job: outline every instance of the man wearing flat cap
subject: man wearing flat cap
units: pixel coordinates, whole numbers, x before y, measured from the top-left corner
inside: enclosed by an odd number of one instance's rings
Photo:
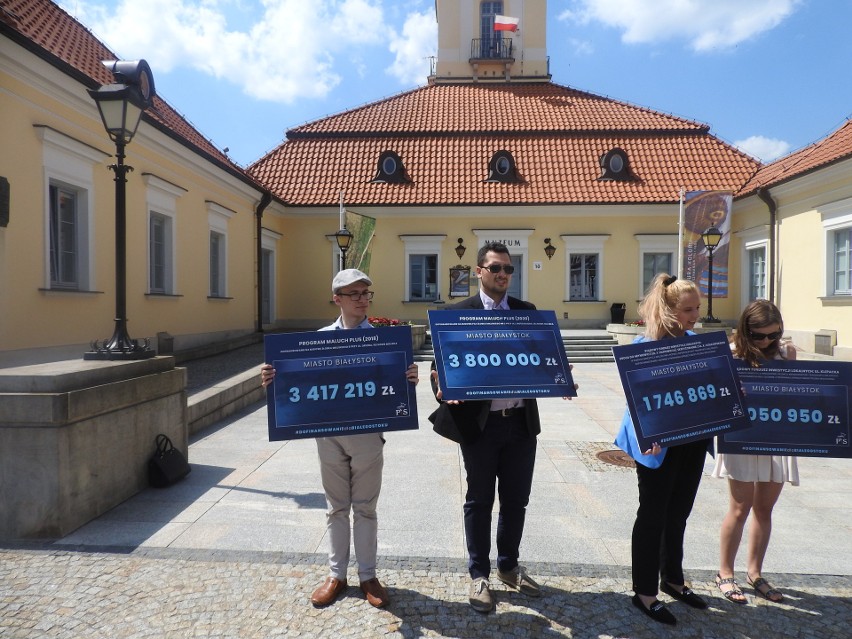
[[[376,576],[377,536],[377,519],[376,508],[380,492],[382,478],[384,435],[380,432],[316,438],[323,487],[327,503],[327,530],[330,546],[329,554],[330,574],[311,596],[312,605],[319,607],[330,605],[347,590],[347,574],[350,546],[350,510],[353,514],[352,533],[361,589],[369,603],[376,607],[383,607],[389,604],[389,595]],[[368,319],[369,304],[374,294],[369,288],[373,281],[366,274],[356,269],[344,269],[335,276],[332,283],[333,300],[342,312],[336,322],[319,330],[371,329]],[[266,386],[272,382],[275,372],[271,365],[265,363],[261,370],[262,385]],[[406,371],[409,382],[417,383],[417,365],[412,363]]]

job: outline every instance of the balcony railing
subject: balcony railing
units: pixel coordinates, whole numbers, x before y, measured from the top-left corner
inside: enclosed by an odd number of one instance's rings
[[[511,38],[491,37],[493,38],[472,39],[470,60],[513,60],[513,41]]]

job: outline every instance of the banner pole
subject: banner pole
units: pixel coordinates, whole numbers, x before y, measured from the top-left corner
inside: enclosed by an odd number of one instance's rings
[[[683,236],[684,214],[684,201],[685,189],[681,187],[679,195],[679,210],[678,233],[678,253],[677,276],[680,280],[683,275]]]

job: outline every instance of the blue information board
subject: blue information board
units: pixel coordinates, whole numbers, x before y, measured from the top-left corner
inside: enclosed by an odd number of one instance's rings
[[[312,437],[338,436],[383,431],[413,429],[418,427],[414,385],[406,379],[406,370],[413,361],[410,326],[376,328],[372,330],[343,330],[267,335],[265,339],[265,361],[276,369],[275,381],[268,388],[267,400],[270,441]]]
[[[489,400],[505,398],[574,397],[576,393],[554,311],[511,311],[457,310],[428,311],[432,341],[435,352],[435,361],[444,400]]]
[[[639,444],[642,450],[649,450],[654,442],[664,447],[681,444],[745,428],[750,424],[744,408],[744,401],[725,332],[715,331],[704,334],[671,339],[664,339],[614,347],[613,351]]]
[[[745,392],[745,403],[752,426],[748,429],[726,434],[719,439],[718,450],[724,453],[852,458],[852,445],[850,441],[850,390],[852,386],[852,362],[824,361],[777,361],[762,363],[760,367],[751,367],[743,362],[737,362],[737,370]]]

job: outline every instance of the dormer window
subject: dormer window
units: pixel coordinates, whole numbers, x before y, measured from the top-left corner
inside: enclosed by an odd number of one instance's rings
[[[631,181],[633,178],[630,170],[627,153],[621,149],[616,147],[601,156],[600,161],[602,172],[598,180]]]
[[[406,183],[411,181],[406,174],[404,166],[399,155],[393,151],[388,150],[381,153],[378,162],[377,173],[371,181],[377,183]]]
[[[513,183],[521,181],[518,176],[514,159],[511,153],[504,150],[495,153],[492,157],[489,163],[489,173],[486,181],[491,182]]]

